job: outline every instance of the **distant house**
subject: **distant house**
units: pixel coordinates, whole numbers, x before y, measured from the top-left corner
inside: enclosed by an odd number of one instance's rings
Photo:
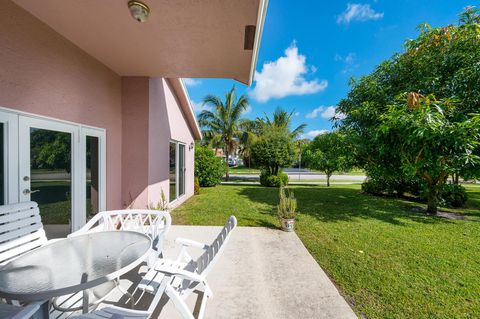
[[[48,224],[69,224],[72,231],[81,227],[89,216],[100,210],[157,205],[163,191],[171,207],[178,206],[193,194],[194,141],[202,137],[186,90],[181,78],[231,78],[250,85],[252,81],[266,8],[266,0],[202,1],[145,1],[150,7],[150,17],[142,24],[131,17],[126,1],[112,1],[4,0],[0,12],[0,139],[1,179],[0,204],[34,200],[39,202],[43,220]],[[52,159],[48,169],[32,163],[39,161],[45,150],[53,154],[61,151],[69,169],[61,168]],[[59,211],[66,215],[61,218],[53,214]]]

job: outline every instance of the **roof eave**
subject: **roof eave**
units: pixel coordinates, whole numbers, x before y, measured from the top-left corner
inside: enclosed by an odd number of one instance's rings
[[[250,86],[253,82],[257,61],[263,30],[267,9],[268,4],[268,0],[260,0],[257,18],[257,25],[254,45],[253,49],[252,58],[249,77],[248,82],[244,83]]]

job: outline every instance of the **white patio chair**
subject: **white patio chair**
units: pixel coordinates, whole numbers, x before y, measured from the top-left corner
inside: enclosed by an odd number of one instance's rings
[[[99,212],[85,225],[75,232],[69,235],[69,237],[82,235],[88,233],[94,232],[115,230],[122,231],[135,231],[143,233],[149,236],[153,242],[153,253],[147,258],[147,266],[149,270],[161,255],[165,236],[168,232],[171,225],[171,217],[169,213],[165,211],[132,209],[126,210],[116,210]],[[118,279],[115,281],[106,283],[89,290],[89,307],[93,309],[111,295],[115,288],[119,289],[122,293],[128,295],[133,303],[133,296],[121,287]],[[55,310],[63,312],[72,312],[82,309],[81,300],[81,292],[77,294],[64,296],[53,300],[52,305]]]
[[[12,260],[34,249],[44,245],[48,242],[41,220],[39,208],[36,202],[31,201],[0,206],[0,267]]]
[[[177,309],[184,318],[193,319],[194,317],[192,312],[184,301],[193,291],[203,287],[203,294],[198,319],[200,319],[204,317],[207,298],[211,298],[213,294],[206,281],[206,277],[209,272],[218,259],[224,249],[232,231],[237,226],[237,221],[235,217],[231,216],[226,224],[211,245],[204,244],[191,240],[181,238],[177,238],[176,242],[182,245],[181,251],[176,260],[159,259],[153,268],[147,273],[138,286],[136,291],[141,290],[154,294],[153,300],[147,311],[134,310],[113,306],[109,306],[84,315],[72,318],[73,319],[103,319],[108,318],[149,319],[152,315],[164,291],[172,301]],[[195,262],[187,251],[187,247],[191,247],[204,250],[204,252]]]
[[[29,304],[25,306],[18,306],[4,303],[0,303],[0,318],[21,319],[26,319],[30,318],[39,311],[40,307],[42,303],[40,301],[35,303]]]
[[[214,241],[209,245],[182,238],[177,238],[175,242],[182,245],[181,250],[176,260],[159,259],[156,264],[143,278],[137,288],[146,292],[153,293],[165,286],[165,291],[174,304],[176,309],[180,312],[183,318],[193,319],[194,317],[184,300],[194,291],[203,288],[203,293],[198,318],[203,318],[207,299],[214,296],[206,280],[206,277],[224,250],[233,229],[236,227],[237,223],[235,216],[231,216]],[[188,247],[205,250],[198,259],[194,260],[187,251]]]

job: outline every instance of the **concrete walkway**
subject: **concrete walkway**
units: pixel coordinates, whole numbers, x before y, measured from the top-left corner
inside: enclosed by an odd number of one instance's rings
[[[215,296],[207,302],[206,318],[300,318],[304,319],[311,318],[357,318],[354,313],[333,284],[306,249],[296,234],[258,227],[238,227],[234,232],[222,256],[207,278]],[[177,237],[184,237],[207,243],[211,242],[222,227],[186,226],[172,226],[166,245],[166,257],[174,257],[177,251],[172,240]],[[161,312],[159,318],[180,318],[170,301]],[[194,294],[186,301],[193,307],[198,296]]]

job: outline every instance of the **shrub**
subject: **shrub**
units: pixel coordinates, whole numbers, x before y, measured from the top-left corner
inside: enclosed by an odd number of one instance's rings
[[[225,165],[221,158],[216,157],[214,153],[210,148],[202,146],[197,146],[195,149],[195,176],[198,180],[199,186],[204,187],[210,187],[215,186],[220,183],[222,177],[225,173]]]
[[[363,192],[375,195],[396,195],[401,196],[407,193],[417,196],[419,195],[424,187],[424,185],[421,180],[417,178],[409,179],[394,178],[374,177],[375,178],[370,178],[361,185]]]
[[[446,207],[452,207],[454,208],[463,207],[468,199],[468,196],[464,187],[460,185],[456,184],[445,184],[440,187],[439,192],[440,193],[439,198],[439,205]]]
[[[276,175],[268,174],[268,172],[264,170],[262,170],[260,176],[260,184],[264,186],[271,187],[277,187],[284,186],[288,184],[288,175],[285,173],[281,171]]]

